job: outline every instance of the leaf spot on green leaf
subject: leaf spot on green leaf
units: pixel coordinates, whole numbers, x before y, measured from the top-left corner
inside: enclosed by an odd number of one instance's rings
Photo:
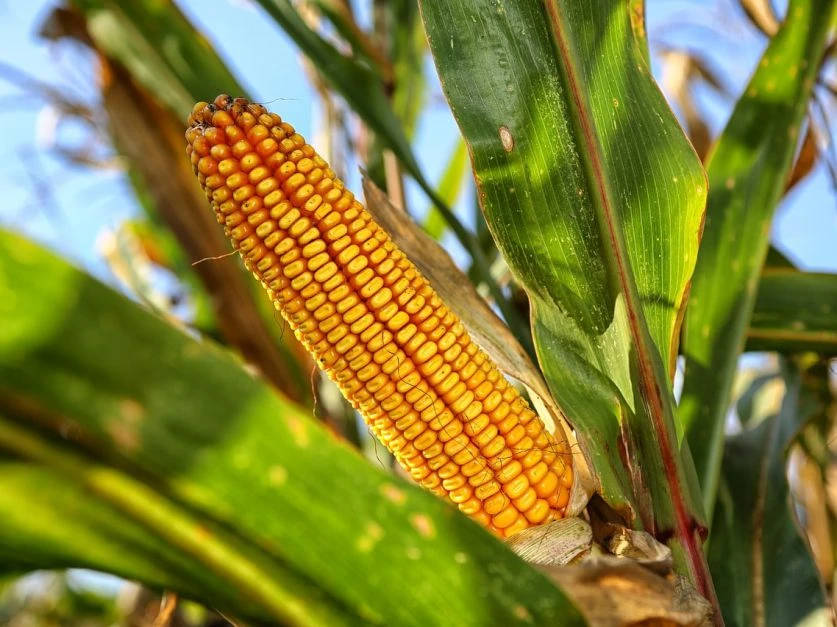
[[[303,421],[297,418],[289,418],[287,423],[294,441],[299,448],[306,448],[310,442],[309,434],[306,426]]]
[[[138,401],[131,399],[125,399],[120,404],[120,418],[123,420],[132,424],[138,424],[145,416],[146,412],[144,407]]]
[[[514,609],[515,616],[521,621],[532,622],[532,616],[525,606],[517,605]]]
[[[287,480],[287,470],[283,466],[277,465],[273,465],[269,470],[268,477],[271,484],[275,486],[281,486],[285,484]]]
[[[200,357],[202,353],[201,348],[201,344],[197,343],[189,343],[184,346],[182,353],[183,357],[187,359],[196,359]]]
[[[140,446],[139,433],[139,426],[146,414],[145,408],[137,401],[132,399],[124,399],[119,405],[119,412],[117,417],[108,423],[107,430],[111,438],[120,448],[130,451],[136,451]]]
[[[429,517],[423,514],[415,514],[410,517],[411,524],[422,537],[428,539],[434,538],[436,534],[432,521]]]
[[[619,101],[617,98],[613,98],[612,101],[612,102],[614,109],[615,109],[619,107]]]
[[[406,555],[408,559],[413,560],[419,560],[421,557],[421,550],[416,547],[408,547],[406,550]]]
[[[729,190],[731,190],[735,188],[736,182],[734,178],[733,177],[729,177],[725,182],[725,188]]]
[[[464,564],[468,562],[469,560],[468,555],[462,552],[458,552],[454,554],[454,560],[459,564]]]
[[[383,617],[373,609],[365,604],[361,604],[358,609],[360,616],[369,622],[378,624],[383,623]]]
[[[139,439],[135,428],[131,425],[118,421],[111,421],[107,428],[110,437],[119,448],[129,451],[136,451],[139,447]]]
[[[356,544],[359,551],[364,552],[370,552],[381,538],[383,537],[384,532],[380,525],[373,521],[370,521],[366,523],[364,534],[359,537]]]
[[[196,525],[194,532],[196,536],[200,541],[205,542],[209,540],[213,537],[212,533],[206,525],[202,523]]]
[[[379,490],[384,498],[397,505],[403,505],[406,500],[406,496],[404,492],[391,484],[384,484]]]
[[[508,153],[512,151],[514,147],[514,139],[510,131],[505,125],[499,127],[499,135],[504,151]]]

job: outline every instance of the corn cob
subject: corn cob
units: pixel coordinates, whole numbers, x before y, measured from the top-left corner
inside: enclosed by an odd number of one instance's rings
[[[515,389],[470,338],[458,317],[446,308],[427,281],[294,128],[259,105],[221,95],[211,104],[198,102],[188,120],[187,153],[217,217],[249,269],[254,272],[299,339],[409,474],[426,488],[452,501],[464,512],[501,537],[564,515],[573,478],[569,448],[563,433],[553,437]]]

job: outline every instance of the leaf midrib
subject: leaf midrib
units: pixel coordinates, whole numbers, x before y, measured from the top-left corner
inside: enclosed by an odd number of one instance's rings
[[[579,72],[574,65],[564,17],[556,0],[548,0],[545,4],[558,54],[562,62],[557,64],[565,79],[571,99],[570,114],[583,139],[585,150],[579,151],[589,177],[596,186],[592,201],[611,247],[609,266],[624,297],[631,338],[636,348],[635,361],[638,368],[638,383],[642,394],[648,404],[648,413],[658,438],[660,453],[675,515],[676,535],[687,548],[697,586],[704,594],[709,584],[704,570],[695,563],[700,547],[696,545],[694,529],[695,525],[687,511],[685,499],[680,481],[679,460],[672,446],[669,427],[673,427],[673,414],[667,426],[665,416],[670,407],[665,403],[656,374],[660,369],[659,365],[655,367],[654,356],[650,353],[649,338],[640,306],[637,289],[627,261],[617,216],[614,211],[600,147],[594,128],[589,104],[584,99],[579,79]]]

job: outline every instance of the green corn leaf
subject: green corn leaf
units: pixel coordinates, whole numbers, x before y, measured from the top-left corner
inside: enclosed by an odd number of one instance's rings
[[[0,508],[5,520],[0,533],[0,555],[32,568],[84,567],[105,571],[136,580],[160,590],[170,590],[263,625],[279,621],[303,625],[355,623],[350,613],[308,581],[240,542],[213,522],[193,514],[115,469],[105,467],[45,440],[43,435],[0,418],[0,448],[12,449],[38,463],[0,464],[0,483],[4,496]]]
[[[35,245],[0,230],[0,416],[0,450],[54,474],[97,501],[79,525],[103,516],[108,522],[84,533],[93,541],[131,519],[122,541],[150,542],[148,532],[173,546],[172,560],[179,560],[178,587],[208,605],[223,604],[233,614],[261,617],[264,622],[290,622],[332,624],[332,620],[393,625],[504,624],[582,624],[579,614],[560,591],[475,523],[429,493],[382,472],[332,436],[307,413],[246,372],[229,354],[208,342],[197,341]],[[20,523],[0,533],[0,550],[18,564],[36,561],[39,567],[85,565],[148,579],[148,583],[163,587],[177,582],[152,577],[145,544],[136,546],[137,557],[108,564],[106,545],[90,550],[88,563],[61,531],[42,530],[26,516],[63,508],[55,493],[30,492],[31,508],[15,512]],[[220,578],[231,588],[227,596],[212,597]],[[29,525],[31,536],[18,544],[3,533],[22,534]],[[33,545],[54,550],[34,555]],[[0,494],[13,490],[3,484],[0,471]]]
[[[710,590],[696,529],[703,524],[700,500],[687,455],[677,438],[670,377],[677,345],[679,315],[696,258],[706,187],[700,164],[649,73],[645,39],[635,37],[626,1],[564,3],[556,0],[507,3],[462,0],[422,3],[425,25],[442,84],[469,148],[485,217],[511,270],[530,296],[537,355],[554,395],[573,423],[600,479],[603,497],[635,523],[673,541],[681,568],[691,573],[704,593]]]
[[[762,273],[758,288],[758,293],[746,337],[746,351],[777,351],[785,353],[795,353],[809,351],[830,355],[837,355],[837,275],[830,274],[799,272],[794,270],[767,268]]]
[[[738,357],[742,348],[756,298],[760,273],[768,250],[770,223],[791,168],[796,144],[836,6],[834,0],[790,0],[786,21],[772,40],[707,163],[710,191],[703,237],[684,326],[683,351],[686,358],[684,387],[679,413],[685,427],[703,491],[706,508],[710,513],[714,504],[723,449],[723,429]]]
[[[804,618],[825,607],[825,599],[808,546],[799,533],[799,527],[792,508],[785,468],[787,448],[799,430],[812,415],[813,406],[807,392],[801,387],[800,372],[791,366],[785,372],[786,392],[780,413],[727,440],[724,451],[722,472],[709,545],[709,561],[726,624],[743,627],[752,625],[779,626],[800,624]]]

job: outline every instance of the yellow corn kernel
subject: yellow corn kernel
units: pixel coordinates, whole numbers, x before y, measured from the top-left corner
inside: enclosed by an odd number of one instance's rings
[[[562,434],[553,436],[486,355],[473,343],[458,318],[444,306],[427,281],[294,128],[260,105],[222,95],[211,104],[198,102],[188,120],[187,153],[217,217],[247,266],[257,276],[297,337],[414,479],[435,493],[443,495],[500,537],[564,516],[573,479],[569,447]]]

